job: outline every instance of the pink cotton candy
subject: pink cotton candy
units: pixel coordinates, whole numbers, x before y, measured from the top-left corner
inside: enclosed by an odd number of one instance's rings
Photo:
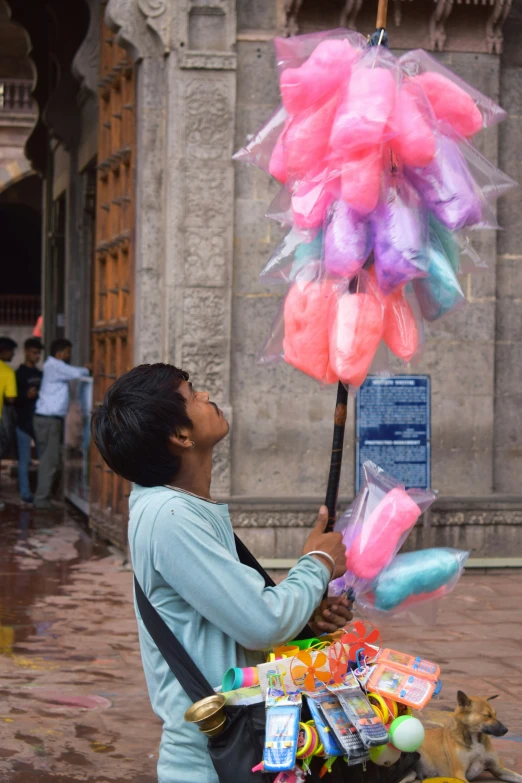
[[[419,342],[419,337],[417,325],[413,311],[404,292],[404,287],[400,287],[388,295],[384,295],[380,290],[376,280],[375,269],[373,265],[369,272],[372,289],[380,300],[384,308],[384,320],[383,339],[389,349],[399,358],[407,362],[411,360],[418,350]]]
[[[369,215],[377,206],[380,192],[383,167],[383,154],[382,147],[378,146],[372,148],[353,151],[343,160],[341,167],[341,194],[344,201],[361,215]]]
[[[332,281],[325,280],[294,283],[287,294],[284,305],[284,333],[283,348],[285,361],[305,373],[319,380],[328,383],[334,383],[338,380],[329,365],[328,313],[335,294]]]
[[[483,126],[483,117],[472,97],[451,80],[441,74],[433,72],[424,72],[413,77],[413,81],[422,87],[431,105],[437,119],[447,121],[455,130],[459,134],[466,137],[474,136]]]
[[[293,221],[294,225],[299,228],[306,229],[314,228],[322,224],[324,220],[326,211],[333,197],[331,190],[328,183],[317,181],[309,182],[303,181],[297,186],[291,200]]]
[[[306,111],[293,118],[286,132],[283,136],[283,143],[286,154],[287,171],[290,176],[299,179],[305,177],[309,171],[320,166],[326,155],[328,148],[329,138],[337,106],[338,99],[337,92],[325,102]]]
[[[358,51],[345,39],[326,39],[318,44],[308,59],[299,68],[287,68],[281,73],[280,82],[282,101],[288,113],[294,115],[322,100],[338,88],[340,84],[347,76],[352,63],[358,57]]]
[[[342,151],[365,148],[371,145],[379,145],[388,138],[390,119],[395,106],[396,86],[394,76],[390,70],[378,67],[374,68],[361,67],[355,70],[342,88],[338,108],[333,125],[330,141],[333,151]]]
[[[397,131],[397,135],[390,139],[390,146],[394,153],[400,158],[401,162],[407,165],[421,167],[426,165],[432,161],[435,155],[436,147],[434,135],[428,123],[427,111],[430,107],[421,105],[427,99],[423,96],[415,93],[412,87],[403,84],[398,97],[394,117],[394,125]]]
[[[392,560],[400,544],[401,538],[414,526],[422,511],[403,488],[397,487],[386,494],[367,519],[361,532],[355,537],[347,551],[346,559],[347,569],[357,577],[364,579],[373,580]]]
[[[330,323],[329,336],[330,354],[330,365],[341,381],[357,388],[364,382],[376,352],[383,333],[383,306],[371,291],[367,293],[344,293],[331,307],[329,317]]]

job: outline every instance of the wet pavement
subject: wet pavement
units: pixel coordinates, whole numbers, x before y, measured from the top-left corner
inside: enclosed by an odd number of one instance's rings
[[[82,517],[70,509],[44,514],[9,505],[0,515],[0,781],[12,783],[57,783],[61,781],[83,781],[87,783],[154,783],[161,724],[151,711],[142,671],[132,601],[132,577],[120,554],[92,542]],[[494,705],[501,721],[511,729],[509,735],[494,742],[506,765],[522,773],[522,660],[520,656],[522,633],[522,573],[514,572],[466,573],[457,589],[442,605],[437,625],[392,624],[381,628],[385,645],[436,660],[441,666],[444,687],[440,698],[426,709],[422,716],[433,725],[442,725],[455,705],[457,688],[474,695],[501,695]]]

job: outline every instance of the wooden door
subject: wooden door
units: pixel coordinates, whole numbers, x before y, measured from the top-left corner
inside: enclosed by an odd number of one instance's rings
[[[100,405],[109,386],[120,376],[132,367],[133,343],[133,272],[135,133],[135,69],[126,52],[115,43],[114,35],[102,21],[102,36],[100,56],[98,155],[96,198],[96,243],[94,265],[93,325],[92,334],[94,387],[93,394],[93,407]],[[90,508],[90,524],[101,536],[125,548],[130,484],[111,472],[93,444],[91,457]]]

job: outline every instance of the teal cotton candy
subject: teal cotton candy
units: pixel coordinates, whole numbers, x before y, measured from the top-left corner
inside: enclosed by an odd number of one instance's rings
[[[460,248],[458,243],[455,238],[454,233],[449,230],[433,217],[433,215],[430,215],[429,220],[430,229],[437,237],[441,244],[448,261],[449,261],[454,272],[458,275],[460,264]]]
[[[464,303],[465,297],[457,277],[438,237],[434,230],[430,228],[430,241],[428,253],[429,264],[427,277],[413,280],[413,285],[423,317],[428,321],[435,321],[447,313],[454,310]]]
[[[290,280],[294,280],[298,272],[306,265],[311,262],[320,260],[322,254],[323,232],[319,231],[316,237],[311,242],[302,242],[295,248],[293,261],[290,276]]]
[[[447,548],[434,548],[398,555],[387,568],[383,570],[372,585],[376,610],[389,611],[413,596],[434,592],[448,583],[457,576],[461,567],[463,552]]]

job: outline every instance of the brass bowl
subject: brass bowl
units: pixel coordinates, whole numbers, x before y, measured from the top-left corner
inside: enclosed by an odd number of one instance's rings
[[[216,736],[223,730],[226,720],[223,709],[227,699],[221,694],[215,694],[194,703],[186,712],[184,716],[185,721],[195,724],[204,733],[211,737]]]

